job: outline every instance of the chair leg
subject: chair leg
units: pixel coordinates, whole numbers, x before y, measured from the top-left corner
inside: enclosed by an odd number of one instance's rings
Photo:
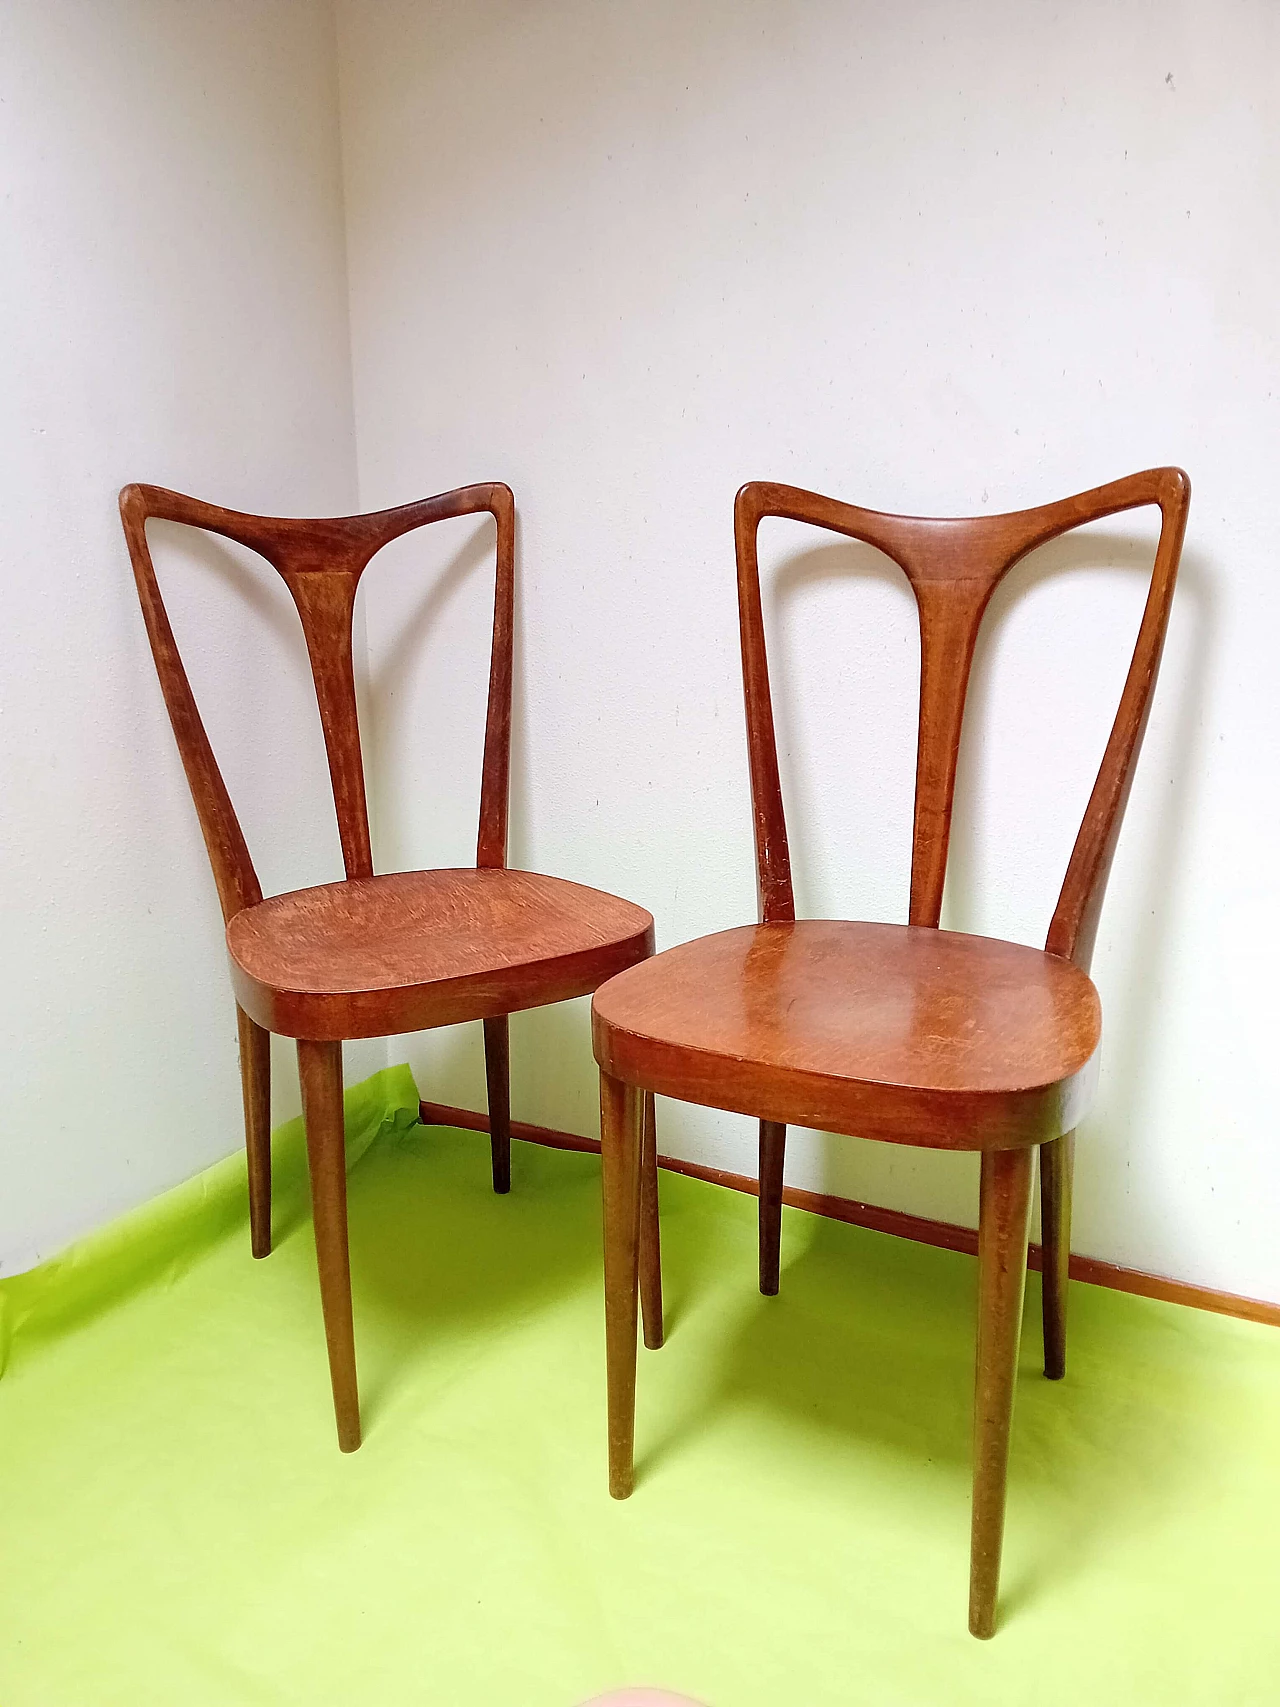
[[[510,1131],[509,1029],[508,1015],[483,1020],[487,1092],[491,1145],[492,1179],[495,1193],[504,1194],[510,1191],[511,1136]]]
[[[269,1255],[272,1247],[271,1218],[272,1200],[270,1106],[270,1034],[250,1019],[237,1004],[240,1067],[245,1126],[252,1255],[257,1259]]]
[[[1071,1132],[1039,1147],[1043,1266],[1042,1271],[1042,1295],[1044,1370],[1047,1379],[1062,1379],[1066,1368],[1066,1339],[1075,1133]]]
[[[648,1349],[660,1349],[664,1343],[658,1179],[654,1099],[653,1092],[644,1092],[642,1118],[639,1254],[639,1277],[644,1343]]]
[[[1023,1308],[1034,1158],[1030,1147],[1016,1150],[981,1152],[977,1352],[974,1424],[974,1445],[969,1630],[977,1637],[990,1638],[994,1633],[1003,1531],[1012,1414]]]
[[[632,1493],[637,1339],[641,1169],[640,1096],[636,1089],[601,1071],[601,1125],[608,1406],[609,1492],[615,1499],[624,1499]]]
[[[786,1136],[785,1124],[761,1120],[759,1127],[759,1290],[766,1296],[777,1295],[779,1288],[781,1218]]]
[[[353,1329],[347,1228],[346,1174],[341,1043],[299,1040],[297,1045],[308,1156],[319,1279],[339,1444],[344,1453],[356,1450],[361,1440]]]

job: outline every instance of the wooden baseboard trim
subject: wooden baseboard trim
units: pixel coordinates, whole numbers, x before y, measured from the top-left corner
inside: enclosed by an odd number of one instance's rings
[[[1073,1253],[1070,1259],[1070,1278],[1094,1285],[1280,1327],[1280,1304],[1249,1298],[1156,1275]],[[976,1255],[978,1234],[973,1229],[832,1195],[786,1186],[782,1195],[785,1203],[829,1218],[933,1246]],[[758,1179],[674,1157],[659,1156],[661,1168],[758,1196]],[[512,1137],[552,1148],[598,1153],[600,1141],[516,1120],[511,1121]],[[489,1125],[487,1114],[423,1100],[419,1109],[422,1122],[487,1133]],[[1038,1271],[1042,1266],[1042,1246],[1032,1243],[1029,1248],[1029,1266]]]

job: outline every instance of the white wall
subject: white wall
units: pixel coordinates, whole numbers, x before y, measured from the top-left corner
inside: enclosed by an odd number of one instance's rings
[[[877,6],[742,0],[431,4],[348,0],[338,10],[360,496],[371,507],[483,477],[510,481],[523,518],[513,860],[618,890],[653,908],[663,945],[751,918],[754,896],[735,628],[730,502],[744,478],[777,477],[889,510],[959,514],[1036,504],[1153,463],[1182,462],[1194,481],[1192,521],[1169,651],[1094,965],[1107,1016],[1102,1098],[1080,1146],[1076,1247],[1112,1260],[1279,1299],[1270,967],[1276,857],[1274,638],[1280,619],[1269,504],[1277,460],[1275,277],[1280,238],[1274,81],[1280,14],[1263,0]],[[1143,518],[1041,553],[998,601],[975,687],[947,917],[954,924],[1041,942],[1137,624]],[[903,586],[850,547],[775,524],[768,536],[768,606],[800,899],[810,913],[905,916],[915,689],[912,612]],[[368,590],[383,865],[469,859],[474,829],[489,584],[482,532],[460,523],[445,541],[403,549]],[[974,1160],[795,1135],[791,1179],[927,1214],[974,1219]],[[554,1126],[594,1129],[594,1074],[582,1006],[514,1022],[516,1113]],[[664,1105],[662,1147],[735,1169],[753,1167],[753,1131],[741,1118]],[[427,1096],[482,1105],[478,1029],[414,1041],[411,1052]]]
[[[185,1177],[242,1142],[234,1025],[216,898],[147,648],[115,508],[116,489],[132,478],[167,484],[237,507],[335,513],[354,506],[354,468],[332,16],[313,0],[116,0],[10,0],[0,11],[0,541],[6,593],[0,644],[4,1088],[0,1132],[0,1272],[20,1269],[87,1227]],[[273,572],[263,564],[258,595],[243,561],[215,547],[184,549],[156,529],[160,571],[225,768],[268,888],[342,874],[303,651]],[[281,1114],[296,1104],[295,1075],[286,1050],[280,1057]]]
[[[514,484],[523,519],[512,859],[629,893],[655,910],[663,944],[751,918],[754,898],[735,630],[730,504],[743,478],[784,478],[884,508],[958,513],[1035,503],[1157,461],[1188,466],[1196,497],[1171,645],[1094,965],[1108,1015],[1102,1099],[1081,1146],[1077,1248],[1242,1292],[1280,1298],[1268,1066],[1277,714],[1271,655],[1280,602],[1262,497],[1277,462],[1273,280],[1280,248],[1273,76],[1280,20],[1266,3],[899,6],[712,0],[686,5],[338,3],[342,163],[332,15],[320,0],[14,0],[0,12],[0,529],[10,592],[0,663],[7,1066],[0,1138],[0,1272],[15,1269],[239,1144],[234,1032],[211,881],[147,653],[113,505],[123,480],[149,478],[244,508],[337,513],[496,475]],[[1040,941],[1117,690],[1140,599],[1143,519],[1043,553],[999,599],[976,676],[947,920]],[[911,608],[901,583],[853,548],[775,524],[766,535],[768,614],[800,899],[810,913],[904,916],[916,682]],[[367,583],[376,833],[383,867],[472,857],[490,591],[487,523],[395,546]],[[338,875],[339,855],[296,622],[268,569],[157,529],[166,594],[268,890]],[[947,1218],[973,1219],[973,1161],[795,1134],[793,1180]],[[582,1003],[515,1021],[515,1105],[525,1118],[592,1131],[596,1088]],[[408,1044],[428,1096],[482,1103],[478,1027]],[[748,1122],[666,1104],[662,1146],[735,1169],[753,1166]],[[280,1051],[280,1114],[295,1106],[292,1064]],[[354,480],[347,250],[360,478]],[[352,1076],[385,1058],[377,1044],[352,1052]]]

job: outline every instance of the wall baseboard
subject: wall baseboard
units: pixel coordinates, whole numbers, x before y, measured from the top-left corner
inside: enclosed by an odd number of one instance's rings
[[[1280,1304],[1249,1298],[1148,1273],[1073,1253],[1070,1260],[1070,1278],[1094,1285],[1280,1327]],[[861,1227],[972,1255],[977,1251],[977,1232],[970,1228],[887,1209],[845,1198],[787,1186],[782,1194],[786,1204]],[[674,1157],[659,1156],[661,1168],[753,1195],[758,1195],[757,1179]],[[599,1140],[513,1120],[510,1127],[514,1138],[554,1148],[599,1153]],[[486,1114],[424,1100],[420,1106],[422,1122],[487,1133],[490,1125]],[[1042,1266],[1042,1248],[1033,1242],[1029,1247],[1028,1266],[1038,1271]]]

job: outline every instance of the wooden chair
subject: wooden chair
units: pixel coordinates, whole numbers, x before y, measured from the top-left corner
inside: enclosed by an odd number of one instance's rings
[[[653,952],[653,919],[641,907],[579,884],[506,868],[513,634],[514,499],[507,485],[475,485],[381,513],[336,519],[277,519],[232,512],[161,488],[130,484],[120,494],[121,515],[155,663],[222,902],[237,1011],[246,1135],[252,1251],[259,1258],[271,1250],[270,1031],[297,1039],[322,1304],[340,1447],[349,1452],[360,1444],[347,1234],[341,1040],[396,1034],[476,1019],[483,1020],[494,1191],[507,1192],[510,1181],[508,1013],[579,996]],[[374,876],[353,675],[352,618],[357,585],[372,556],[385,544],[432,521],[489,512],[497,525],[495,607],[476,867]],[[347,880],[264,898],[175,643],[146,540],[146,522],[153,518],[218,533],[258,552],[283,576],[301,619],[317,695]],[[656,1159],[651,1098],[645,1123],[649,1221],[657,1236]],[[660,1344],[661,1296],[646,1285],[646,1315]],[[657,1251],[647,1243],[646,1275],[658,1285]]]
[[[981,1152],[977,1359],[969,1628],[983,1638],[994,1632],[1013,1395],[1021,1321],[1035,1150],[1039,1149],[1044,1253],[1043,1315],[1046,1376],[1064,1374],[1073,1133],[1091,1098],[1101,1009],[1088,969],[1107,878],[1162,651],[1189,502],[1189,481],[1180,470],[1159,468],[1032,511],[969,519],[924,519],[880,514],[779,484],[749,483],[736,496],[735,518],[742,653],[761,923],[699,939],[640,963],[602,986],[593,1000],[593,1042],[600,1069],[606,1252],[610,1492],[620,1499],[632,1492],[638,1221],[642,1157],[636,1128],[638,1097],[659,1094],[760,1117],[760,1289],[777,1293],[785,1131],[787,1123],[885,1141]],[[1084,523],[1147,504],[1160,507],[1162,523],[1148,598],[1119,706],[1043,951],[939,928],[960,730],[977,631],[993,590],[1014,564],[1034,548]],[[921,627],[921,684],[909,925],[796,920],[768,679],[756,546],[759,522],[766,516],[810,523],[876,546],[903,568],[916,597]]]

